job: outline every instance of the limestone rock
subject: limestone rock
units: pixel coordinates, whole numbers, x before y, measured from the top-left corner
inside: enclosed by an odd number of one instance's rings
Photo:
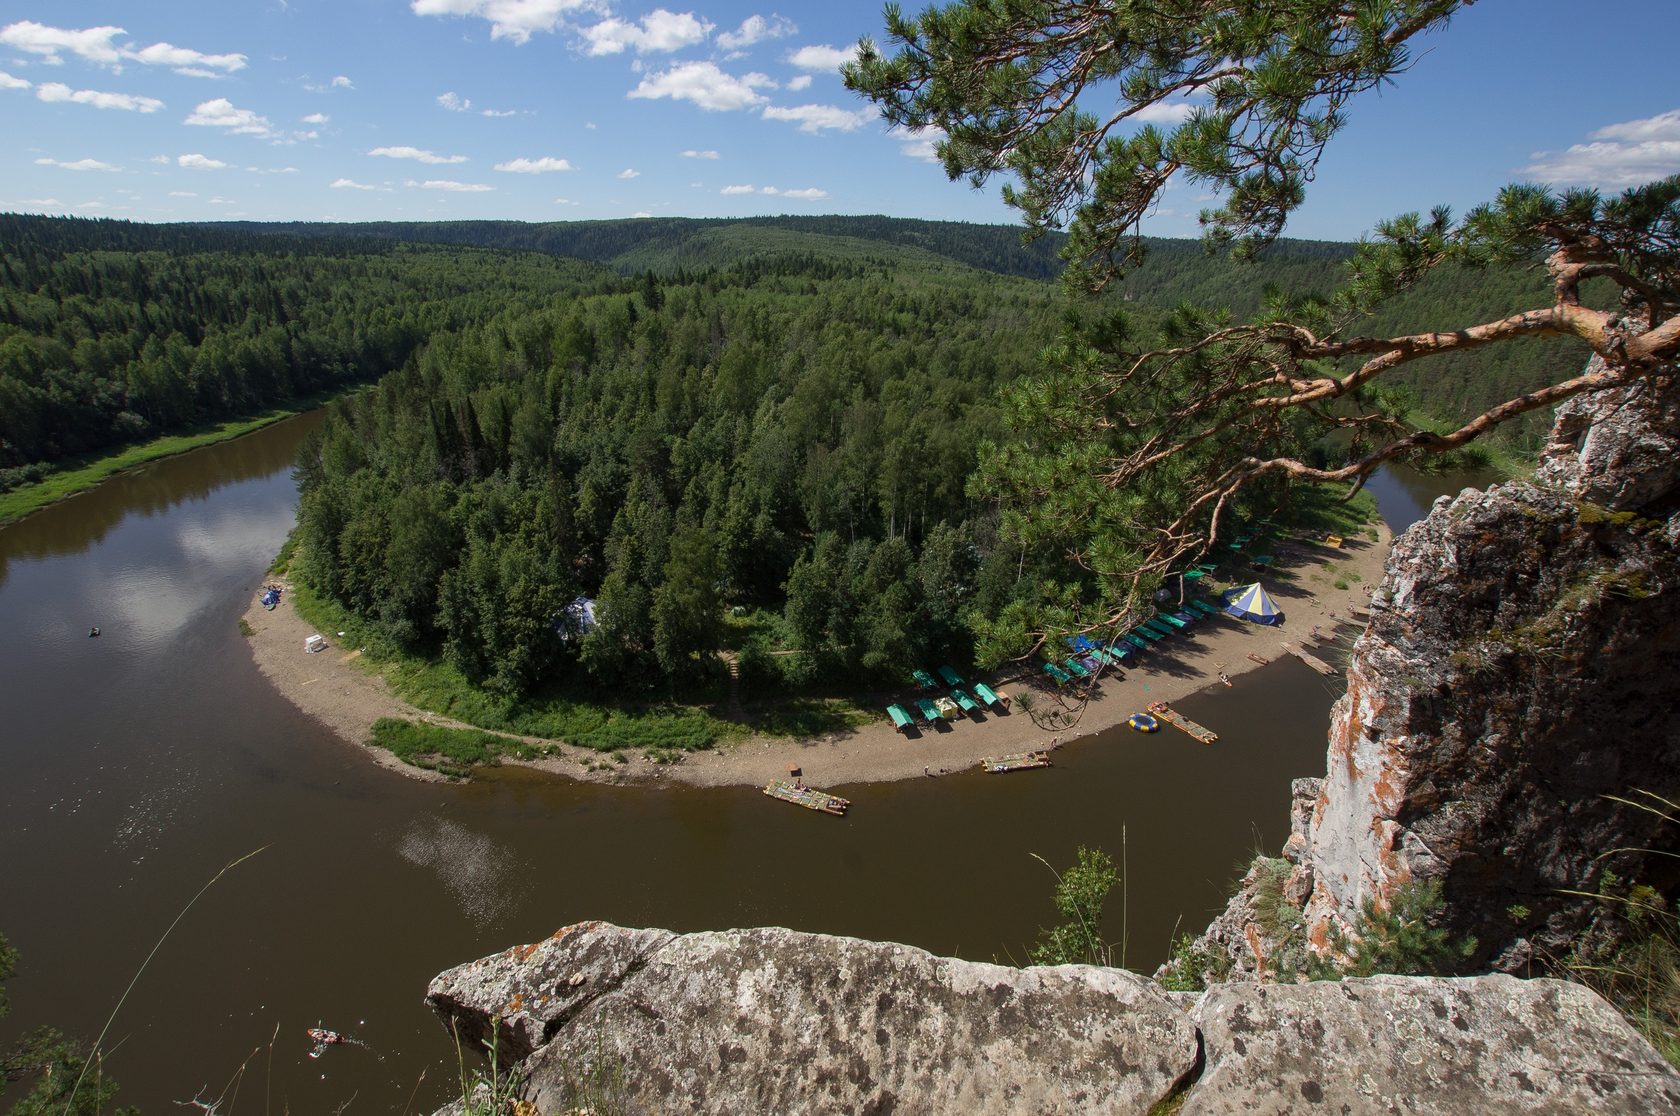
[[[504,1064],[525,1060],[579,1010],[643,966],[648,957],[675,937],[670,931],[625,929],[598,922],[586,922],[562,929],[542,942],[521,946],[446,971],[430,982],[427,1003],[457,1030],[463,1045],[476,1050],[489,1045],[491,1020],[497,1021],[496,1048]]]
[[[1680,1110],[1680,1077],[1600,996],[1580,986],[1553,980],[1527,981],[1496,975],[1472,978],[1377,977],[1295,985],[1230,984],[1209,989],[1194,1012],[1204,1040],[1205,1070],[1186,1096],[1182,1116],[1323,1112],[1438,1114],[1570,1113],[1643,1115]]]
[[[1549,443],[1543,455],[1537,479],[1576,500],[1593,503],[1613,511],[1645,509],[1672,497],[1680,488],[1680,391],[1671,372],[1639,381],[1622,391],[1578,396],[1560,405]],[[1603,370],[1602,358],[1594,356],[1586,371],[1590,373]]]
[[[587,1105],[619,1112],[962,1112],[1145,1112],[1192,1072],[1199,1048],[1191,1021],[1151,981],[1121,970],[1076,965],[1020,970],[933,956],[917,948],[770,928],[675,936],[587,922],[541,943],[451,971],[434,982],[427,1001],[463,1032],[486,1033],[497,1014],[524,1040],[541,1028],[549,1038],[525,1062],[525,1095],[540,1113],[562,1113]],[[584,971],[591,994],[553,1010],[561,994],[554,981]],[[533,1010],[531,994],[552,998]]]
[[[1670,847],[1674,838],[1654,814],[1616,800],[1642,789],[1672,798],[1680,780],[1680,557],[1654,525],[1631,516],[1615,517],[1536,485],[1512,484],[1460,495],[1401,537],[1389,558],[1380,601],[1349,662],[1347,692],[1333,711],[1326,771],[1302,861],[1315,874],[1306,919],[1319,946],[1334,923],[1347,927],[1367,897],[1383,902],[1408,879],[1442,880],[1451,930],[1479,941],[1472,969],[1509,955],[1515,937],[1528,936],[1548,955],[1558,957],[1596,911],[1564,891],[1593,889],[1606,869],[1663,886],[1672,882],[1672,864],[1609,850]]]

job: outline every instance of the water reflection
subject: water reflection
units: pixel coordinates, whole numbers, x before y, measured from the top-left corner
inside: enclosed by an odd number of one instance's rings
[[[288,481],[301,437],[324,421],[325,411],[317,411],[283,422],[283,436],[247,436],[201,450],[153,462],[114,477],[94,489],[79,494],[56,506],[56,511],[44,510],[0,531],[0,586],[6,581],[10,560],[78,553],[103,540],[108,532],[130,516],[153,516],[187,502],[203,500],[230,483],[280,476]]]
[[[1382,467],[1371,477],[1366,486],[1376,498],[1380,516],[1397,535],[1428,514],[1435,500],[1443,496],[1457,496],[1464,488],[1485,488],[1502,478],[1496,470],[1473,470],[1449,474],[1425,473],[1406,465],[1392,463]]]
[[[292,521],[296,493],[288,471],[308,419],[159,465],[1,531],[0,696],[7,716],[0,749],[0,927],[25,956],[0,1046],[36,1022],[93,1035],[161,932],[220,867],[260,846],[267,850],[222,880],[176,929],[123,1009],[112,1070],[127,1102],[166,1112],[207,1078],[224,1079],[281,1030],[262,1084],[276,1111],[401,1111],[424,1072],[416,1112],[441,1102],[450,1047],[419,997],[439,970],[588,917],[683,930],[770,924],[912,943],[943,954],[1019,962],[1053,911],[1053,879],[1034,854],[1063,867],[1081,844],[1104,848],[1126,863],[1126,900],[1109,911],[1136,968],[1164,959],[1174,930],[1202,926],[1244,859],[1285,839],[1289,780],[1321,771],[1326,713],[1336,691],[1298,664],[1280,663],[1182,703],[1186,714],[1222,733],[1211,749],[1169,732],[1145,738],[1122,728],[1062,750],[1051,770],[1004,777],[976,774],[839,790],[858,803],[851,817],[835,820],[768,802],[753,789],[615,788],[560,783],[514,771],[464,787],[418,783],[376,768],[278,697],[257,673],[235,624]],[[302,1029],[323,1020],[373,1043],[384,1060],[353,1050],[311,1062]]]

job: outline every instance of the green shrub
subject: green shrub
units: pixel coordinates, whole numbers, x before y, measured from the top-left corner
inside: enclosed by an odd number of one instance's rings
[[[459,777],[469,774],[472,767],[495,764],[505,753],[524,759],[535,758],[537,750],[517,740],[476,730],[450,728],[393,718],[381,718],[372,726],[372,743],[387,750],[408,765],[436,770]]]
[[[1351,936],[1332,926],[1330,934],[1330,957],[1315,959],[1308,972],[1313,979],[1332,979],[1343,976],[1367,976],[1379,973],[1402,975],[1450,975],[1475,951],[1476,938],[1454,940],[1445,928],[1431,925],[1444,905],[1440,880],[1410,881],[1396,887],[1385,910],[1379,907],[1374,896],[1366,900],[1356,918]]]

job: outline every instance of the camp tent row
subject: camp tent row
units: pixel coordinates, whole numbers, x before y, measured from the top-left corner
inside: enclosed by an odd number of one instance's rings
[[[973,696],[963,688],[964,681],[959,673],[950,665],[940,665],[938,675],[950,689],[949,696],[913,699],[912,704],[923,723],[932,724],[942,719],[953,719],[959,714],[974,715],[983,705],[995,711],[1006,710],[1007,699],[985,684],[977,682],[972,686]],[[887,712],[897,731],[907,732],[917,719],[902,703],[887,706]],[[934,690],[940,685],[927,671],[915,670],[911,676],[923,690]]]

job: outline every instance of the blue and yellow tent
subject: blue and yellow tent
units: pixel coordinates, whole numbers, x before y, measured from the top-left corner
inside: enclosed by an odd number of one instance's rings
[[[1225,610],[1232,615],[1258,623],[1272,625],[1282,623],[1283,612],[1264,590],[1261,584],[1257,582],[1233,594]]]

